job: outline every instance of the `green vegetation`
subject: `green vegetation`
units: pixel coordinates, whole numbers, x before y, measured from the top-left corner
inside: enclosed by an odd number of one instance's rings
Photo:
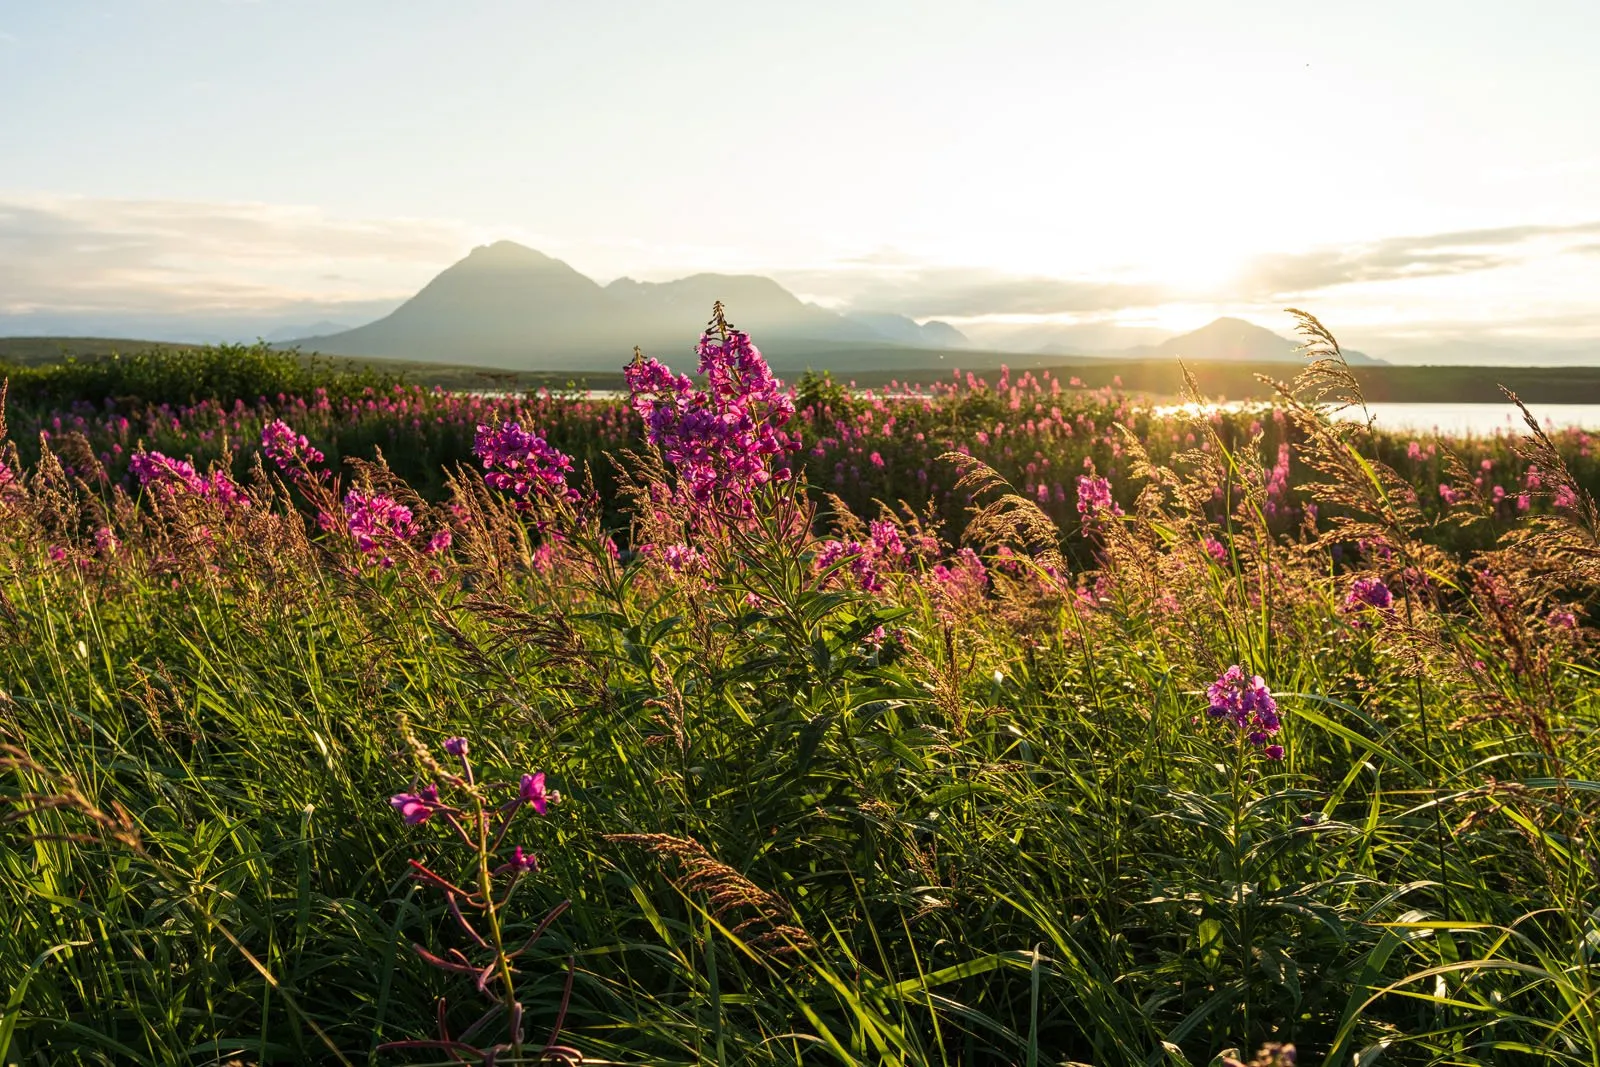
[[[296,359],[307,371],[295,389],[250,390],[248,378],[234,385],[217,372],[210,372],[211,388],[195,391],[175,370],[171,393],[146,399],[179,403],[208,396],[228,401],[286,392],[308,392],[326,377],[363,376],[433,388],[514,392],[542,389],[621,389],[625,351],[609,361],[597,355],[590,371],[518,370],[377,357],[326,356],[267,346],[196,346],[70,338],[0,338],[0,371],[19,379],[27,374],[16,368],[70,361],[90,366],[111,355],[156,367],[170,360],[177,368],[186,354],[208,365],[226,363],[235,352],[248,362],[274,351]],[[993,376],[1003,367],[1064,379],[1077,378],[1089,389],[1112,388],[1152,398],[1175,398],[1184,394],[1184,368],[1194,375],[1210,398],[1271,400],[1276,393],[1270,382],[1291,378],[1298,367],[1294,363],[1208,360],[1081,358],[971,350],[940,351],[882,346],[855,348],[836,344],[808,360],[814,365],[838,368],[888,365],[894,368],[834,371],[835,379],[865,388],[948,382],[956,370]],[[1359,365],[1351,369],[1368,401],[1502,403],[1502,385],[1531,403],[1600,403],[1600,367],[1512,367]],[[64,377],[49,395],[52,403],[63,406],[83,397],[69,391],[80,379],[98,395],[114,395],[89,372],[79,369],[82,379]]]
[[[310,396],[319,388],[335,396],[348,396],[370,386],[381,389],[403,382],[429,388],[518,392],[536,389],[614,388],[622,385],[621,371],[597,376],[511,371],[448,364],[326,356],[259,343],[250,345],[181,345],[131,341],[61,338],[0,338],[0,376],[11,379],[11,401],[34,407],[65,407],[77,402],[100,403],[107,399],[150,403],[191,404],[207,399],[230,403],[286,394]]]
[[[1160,417],[1124,397],[1025,381],[913,401],[855,397],[812,380],[798,416],[803,446],[813,485],[708,443],[722,495],[696,496],[683,469],[650,456],[623,407],[579,400],[435,397],[403,390],[230,413],[213,404],[166,414],[174,441],[240,452],[232,469],[156,467],[141,487],[98,472],[113,424],[62,427],[26,467],[12,450],[0,481],[0,991],[0,1063],[444,1062],[445,1052],[379,1047],[464,1032],[485,1010],[474,980],[421,958],[486,960],[412,857],[455,887],[493,879],[440,813],[408,826],[388,799],[460,773],[445,739],[469,740],[475,784],[497,803],[535,770],[561,798],[506,839],[540,859],[499,914],[495,945],[544,933],[486,993],[515,989],[527,1036],[493,1008],[472,1042],[516,1044],[494,1061],[680,1064],[1195,1064],[1290,1041],[1304,1064],[1600,1064],[1599,706],[1594,625],[1600,539],[1589,437],[1418,445],[1328,420],[1304,398],[1356,384],[1333,358],[1262,416]],[[491,412],[551,433],[480,450],[495,477],[540,462],[556,476],[516,490],[463,466],[424,499],[380,462],[324,465],[311,453],[351,426],[430,449]],[[1272,690],[1282,732],[1254,740],[1209,709],[1233,664]],[[567,493],[554,452],[576,440],[619,461],[605,510]],[[309,437],[282,466],[256,461],[262,422],[280,415]]]

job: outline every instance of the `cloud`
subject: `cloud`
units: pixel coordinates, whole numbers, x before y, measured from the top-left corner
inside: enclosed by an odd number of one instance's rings
[[[355,220],[334,218],[313,209],[254,204],[222,204],[153,200],[0,197],[0,313],[23,313],[41,309],[169,311],[272,308],[314,300],[363,300],[408,293],[472,245],[466,234],[450,224],[423,220]],[[327,274],[364,279],[330,291]]]
[[[1300,296],[1341,285],[1471,273],[1519,264],[1528,260],[1533,242],[1557,242],[1571,251],[1594,246],[1569,247],[1572,239],[1600,233],[1600,221],[1569,225],[1530,225],[1457,231],[1430,235],[1392,238],[1361,245],[1258,257],[1245,272],[1241,285],[1245,294],[1254,299],[1280,299]]]
[[[893,312],[917,318],[952,318],[1007,314],[1041,315],[1096,312],[1157,305],[1172,298],[1164,289],[1146,284],[1008,274],[991,270],[949,267],[874,271],[850,268],[777,273],[778,280],[797,291],[836,302],[855,310]]]

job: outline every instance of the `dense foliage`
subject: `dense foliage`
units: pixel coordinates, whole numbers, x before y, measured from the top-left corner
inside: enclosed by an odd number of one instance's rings
[[[204,400],[227,402],[292,395],[349,396],[370,388],[385,389],[398,382],[398,376],[378,372],[368,366],[356,367],[259,344],[172,348],[142,348],[125,353],[116,351],[88,359],[69,358],[58,361],[15,365],[0,364],[0,375],[9,380],[12,405],[30,411],[75,404],[114,410],[139,410],[154,404],[192,405]]]
[[[642,366],[627,404],[563,397],[471,397],[398,390],[147,410],[66,412],[26,461],[13,449],[0,476],[0,679],[0,1062],[484,1062],[493,1062],[1207,1064],[1215,1057],[1308,1063],[1600,1063],[1600,893],[1592,837],[1600,789],[1593,617],[1600,550],[1588,437],[1412,442],[1334,421],[1308,399],[1351,389],[1332,342],[1307,321],[1323,357],[1267,412],[1158,414],[1119,396],[1028,379],[916,397],[851,397],[813,381],[793,404],[772,386],[752,346],[718,317],[700,348],[706,388]]]

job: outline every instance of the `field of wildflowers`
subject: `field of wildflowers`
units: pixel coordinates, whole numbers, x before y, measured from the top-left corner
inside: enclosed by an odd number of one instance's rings
[[[216,399],[106,396],[65,409],[14,404],[0,487],[0,1063],[1301,1064],[1600,1064],[1600,880],[1592,837],[1600,803],[1594,615],[1600,545],[1592,440],[1578,432],[1450,441],[1383,435],[1327,411],[1359,400],[1332,338],[1307,315],[1308,368],[1259,414],[1160,415],[1128,396],[1030,376],[859,396],[820,378],[787,390],[719,309],[699,345],[697,378],[636,356],[626,399],[447,394],[382,383]]]

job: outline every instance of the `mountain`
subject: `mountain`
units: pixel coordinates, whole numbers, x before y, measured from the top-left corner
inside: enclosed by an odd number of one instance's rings
[[[991,349],[1043,355],[1081,355],[1089,353],[1117,353],[1131,346],[1156,343],[1170,336],[1169,331],[1146,326],[1128,326],[1115,323],[1002,323],[974,323],[966,329],[973,344]]]
[[[1304,362],[1305,357],[1298,344],[1271,331],[1241,319],[1222,317],[1197,330],[1171,338],[1154,345],[1141,345],[1104,355],[1115,355],[1125,358],[1182,358],[1199,361],[1244,362]],[[1383,363],[1361,352],[1344,350],[1345,359],[1352,365]]]
[[[560,261],[511,241],[477,247],[386,317],[359,328],[302,339],[302,347],[336,355],[389,357],[524,369],[591,371],[614,370],[626,362],[635,344],[675,365],[682,362],[715,300],[722,300],[736,326],[751,333],[776,365],[804,366],[807,360],[848,345],[853,351],[891,345],[896,340],[867,321],[846,317],[802,301],[769,278],[745,275],[699,274],[661,284],[622,278],[603,286]],[[925,346],[950,336],[936,327],[918,335]]]
[[[910,317],[889,312],[846,312],[843,317],[847,320],[859,323],[877,334],[895,343],[934,348],[959,348],[968,346],[971,342],[961,331],[943,321],[933,320],[920,324]]]

